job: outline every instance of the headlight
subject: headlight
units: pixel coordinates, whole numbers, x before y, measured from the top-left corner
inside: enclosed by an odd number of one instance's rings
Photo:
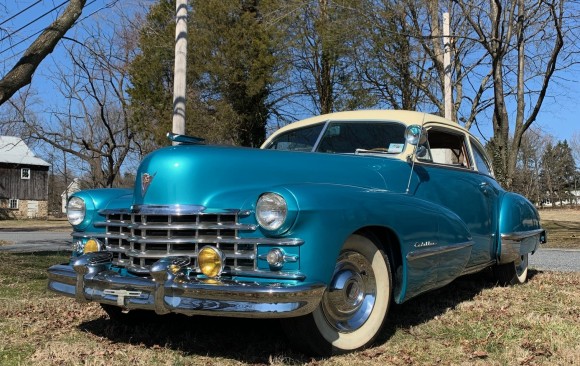
[[[84,221],[86,209],[84,200],[76,196],[69,199],[67,206],[67,217],[69,222],[73,225],[78,225]]]
[[[280,228],[284,223],[288,213],[288,209],[286,201],[281,195],[274,193],[266,193],[261,195],[257,202],[256,209],[256,218],[260,226],[267,230],[274,231]]]

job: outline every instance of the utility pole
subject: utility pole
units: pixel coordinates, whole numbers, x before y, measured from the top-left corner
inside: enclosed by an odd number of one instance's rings
[[[445,118],[450,120],[453,118],[452,111],[453,106],[452,101],[451,74],[451,48],[450,25],[450,18],[449,13],[443,13],[443,31],[444,53],[444,61],[443,59],[444,67],[444,109]]]
[[[176,22],[175,45],[174,76],[173,118],[173,127],[172,132],[176,134],[185,134],[186,89],[186,73],[187,51],[187,0],[176,0]],[[180,143],[173,142],[174,146]]]

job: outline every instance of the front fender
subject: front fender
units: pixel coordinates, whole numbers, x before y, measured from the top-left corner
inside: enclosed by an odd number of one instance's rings
[[[398,242],[388,245],[399,245],[401,257],[394,260],[401,265],[393,269],[397,274],[395,288],[396,301],[401,302],[420,293],[446,284],[461,274],[470,257],[472,242],[470,233],[463,221],[454,213],[445,208],[424,200],[405,194],[395,193],[384,190],[349,186],[322,184],[303,184],[273,188],[269,191],[284,190],[289,192],[295,197],[299,210],[294,224],[285,236],[299,238],[305,241],[300,250],[300,269],[310,281],[329,282],[333,273],[335,264],[343,244],[350,235],[358,231],[378,227],[385,228],[393,233]]]

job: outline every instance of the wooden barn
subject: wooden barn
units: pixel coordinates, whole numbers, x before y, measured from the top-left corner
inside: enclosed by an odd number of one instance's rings
[[[9,136],[0,136],[0,218],[46,218],[48,214],[48,173],[50,164],[36,156],[20,138]]]

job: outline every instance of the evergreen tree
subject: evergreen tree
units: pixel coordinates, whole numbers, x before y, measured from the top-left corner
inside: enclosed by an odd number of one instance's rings
[[[542,158],[542,170],[540,174],[542,189],[545,194],[545,199],[550,200],[554,204],[559,201],[562,205],[564,200],[571,200],[572,196],[571,191],[574,190],[574,185],[576,173],[575,162],[572,155],[572,151],[566,140],[558,142],[555,146],[550,143],[547,145]]]
[[[239,1],[204,0],[192,0],[189,14],[188,29],[188,58],[186,128],[187,133],[205,138],[212,142],[257,147],[265,140],[266,125],[270,112],[269,98],[275,79],[275,73],[280,63],[275,49],[280,45],[277,28],[263,20],[263,14],[268,13],[276,1],[243,0]],[[151,8],[140,34],[140,44],[141,53],[132,64],[131,71],[133,87],[129,90],[134,110],[135,124],[145,133],[154,135],[158,144],[162,143],[165,133],[171,130],[171,123],[173,79],[173,59],[175,2],[170,0],[162,0]]]

